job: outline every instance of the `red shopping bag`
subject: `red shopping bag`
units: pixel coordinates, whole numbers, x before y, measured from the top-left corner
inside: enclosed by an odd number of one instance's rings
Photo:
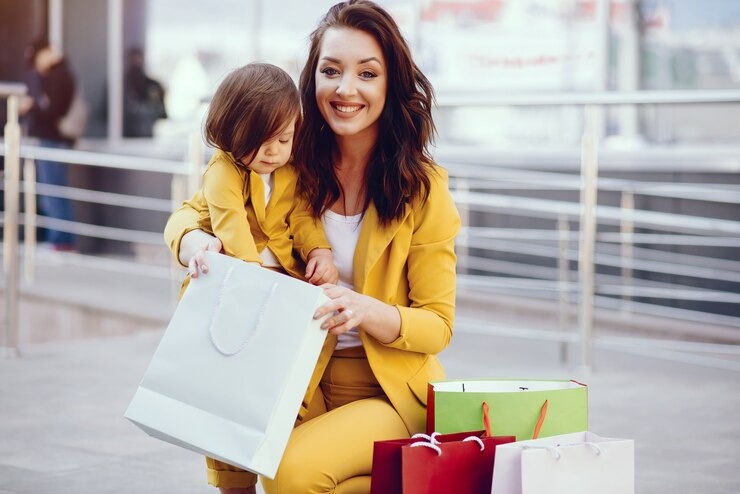
[[[410,438],[375,442],[374,446],[371,485],[371,494],[426,494],[452,492],[459,494],[469,494],[488,493],[492,482],[495,448],[498,444],[514,442],[515,436],[485,437],[485,430],[441,435],[435,433],[431,436],[420,435]]]

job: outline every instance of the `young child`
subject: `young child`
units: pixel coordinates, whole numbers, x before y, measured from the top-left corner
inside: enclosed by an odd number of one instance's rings
[[[222,242],[225,254],[289,274],[300,279],[309,279],[313,284],[336,283],[338,276],[329,244],[319,223],[313,220],[304,202],[297,199],[295,192],[297,175],[290,162],[294,136],[301,121],[300,98],[295,84],[287,73],[274,65],[263,63],[251,63],[230,73],[219,86],[211,102],[205,125],[206,141],[217,149],[204,172],[202,187],[188,203],[199,213],[198,227],[216,237]],[[307,252],[302,250],[304,244],[322,246]],[[293,251],[307,262],[305,272]]]

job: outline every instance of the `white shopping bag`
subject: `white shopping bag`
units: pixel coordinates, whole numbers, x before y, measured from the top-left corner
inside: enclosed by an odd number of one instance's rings
[[[147,370],[125,414],[127,418],[152,436],[270,478],[275,475],[326,336],[326,331],[320,328],[321,321],[313,320],[314,310],[328,300],[320,288],[282,274],[220,254],[207,252],[209,272],[192,280],[179,303]]]
[[[634,440],[607,438],[586,431],[506,444],[496,446],[491,494],[634,494]]]

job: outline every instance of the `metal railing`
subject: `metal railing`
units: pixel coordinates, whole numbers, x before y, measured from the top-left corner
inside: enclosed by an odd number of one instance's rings
[[[5,168],[4,222],[3,229],[4,240],[3,251],[3,267],[5,279],[5,326],[0,334],[0,357],[12,357],[17,355],[18,341],[17,329],[18,325],[18,265],[14,262],[17,257],[17,247],[18,211],[19,205],[17,199],[19,192],[19,153],[21,134],[19,122],[19,115],[20,97],[26,94],[26,85],[16,84],[0,83],[0,97],[7,98],[7,119],[4,129],[5,146],[4,150]]]
[[[548,339],[578,344],[580,365],[591,367],[593,345],[633,351],[647,343],[672,358],[687,351],[707,353],[707,343],[674,342],[610,338],[593,334],[595,307],[659,314],[672,318],[706,317],[719,326],[735,327],[737,318],[668,308],[636,301],[640,296],[658,299],[717,300],[732,304],[738,303],[736,293],[678,288],[669,284],[637,282],[634,272],[644,270],[733,282],[737,267],[733,262],[708,263],[704,256],[683,257],[669,253],[667,259],[654,259],[646,245],[687,245],[737,248],[740,244],[740,222],[637,208],[633,206],[635,195],[738,204],[738,187],[720,184],[680,184],[598,177],[600,161],[614,163],[613,169],[631,168],[637,157],[658,164],[658,168],[692,170],[699,157],[712,157],[715,172],[740,171],[740,156],[734,148],[711,147],[709,151],[673,153],[667,150],[604,151],[597,142],[598,106],[630,104],[687,104],[715,102],[740,102],[740,91],[720,92],[624,93],[620,94],[480,96],[440,100],[440,107],[475,105],[505,106],[572,105],[585,107],[584,133],[580,152],[498,151],[493,155],[486,150],[439,152],[437,158],[450,172],[452,191],[465,221],[459,240],[460,285],[494,293],[510,291],[529,297],[553,298],[560,303],[560,332],[502,328],[476,321],[457,321],[460,328]],[[17,269],[7,269],[18,256],[17,231],[20,218],[25,228],[25,273],[33,273],[35,226],[51,227],[93,237],[161,245],[161,233],[121,229],[36,217],[32,202],[36,194],[53,195],[78,201],[168,212],[197,187],[204,158],[199,136],[192,139],[188,160],[174,161],[24,145],[8,134],[6,125],[5,236],[6,294],[15,289],[15,298],[6,297],[7,319],[2,342],[5,353],[17,352]],[[48,159],[76,165],[162,173],[172,175],[171,200],[39,184],[32,180],[33,159]],[[475,224],[475,215],[492,214],[552,221],[553,228],[503,228]],[[513,253],[552,260],[551,265],[536,265],[499,258],[499,253]],[[20,157],[24,158],[26,214],[18,214]],[[532,190],[571,192],[579,197],[548,199],[532,197]],[[520,161],[537,160],[539,169],[493,166],[491,162]],[[619,206],[598,204],[598,193],[622,194]],[[578,333],[569,330],[572,299],[578,296]],[[577,166],[581,170],[572,174],[547,172],[554,161],[558,168]],[[730,345],[713,345],[711,353],[733,354],[738,347]],[[619,275],[600,273],[598,267],[619,270]],[[702,357],[685,357],[691,361],[716,365]],[[570,266],[577,263],[577,281]],[[154,275],[169,276],[165,268]],[[740,368],[733,361],[727,367]]]
[[[661,340],[594,338],[594,307],[654,313],[677,319],[701,321],[727,328],[704,337],[740,341],[740,317],[666,307],[660,300],[704,301],[740,306],[740,296],[736,291],[676,286],[672,283],[645,282],[633,276],[636,270],[740,284],[740,262],[730,259],[713,259],[705,255],[679,254],[645,248],[658,245],[736,248],[740,246],[740,220],[635,208],[635,196],[671,198],[687,201],[705,201],[740,207],[740,185],[720,184],[678,184],[597,177],[602,152],[595,141],[598,106],[648,104],[652,105],[675,104],[740,103],[740,91],[693,91],[555,95],[488,95],[468,94],[445,100],[440,106],[582,106],[585,112],[580,158],[565,150],[556,157],[558,168],[573,168],[573,163],[581,166],[579,175],[541,171],[554,167],[526,164],[526,159],[538,152],[512,151],[500,153],[487,149],[466,150],[462,155],[443,153],[438,158],[451,172],[453,193],[467,223],[459,239],[461,269],[460,286],[497,293],[515,292],[527,297],[541,297],[560,301],[560,331],[524,330],[496,327],[483,321],[459,321],[459,325],[473,331],[549,339],[578,344],[580,365],[590,368],[594,342],[632,352],[643,351],[646,344],[658,354],[739,371],[738,344],[714,345],[712,353],[730,355],[731,359],[698,357],[706,351],[705,343],[680,342],[681,353],[676,350],[678,342]],[[551,229],[515,228],[491,228],[474,222],[484,213],[551,221]],[[721,157],[710,172],[734,172],[740,170],[740,148],[712,149],[708,156]],[[662,149],[661,162],[672,157],[679,166],[661,166],[664,170],[705,171],[696,167],[697,158],[687,167],[687,158]],[[578,335],[568,330],[569,297],[578,296]],[[579,198],[543,199],[532,195],[532,191],[577,191]],[[619,206],[596,204],[601,192],[621,194]],[[635,170],[635,157],[651,154],[638,150],[610,152],[611,157],[629,155]],[[491,162],[499,163],[513,157],[519,167],[494,166]],[[577,283],[571,281],[570,262],[577,261]],[[527,259],[550,259],[552,263],[528,264]],[[570,222],[577,223],[578,232],[570,232]],[[608,268],[620,271],[620,275],[608,275]],[[537,164],[552,158],[539,155]],[[525,260],[505,260],[513,254]],[[659,302],[645,303],[638,299],[653,299]],[[577,242],[577,251],[570,248],[572,242]]]
[[[36,227],[49,228],[92,238],[163,247],[162,233],[128,228],[119,228],[36,215],[36,199],[39,194],[93,204],[168,213],[174,210],[183,200],[192,195],[199,185],[204,159],[204,150],[199,134],[192,136],[186,159],[176,160],[69,149],[48,148],[33,144],[33,139],[21,144],[21,134],[18,119],[18,96],[23,94],[26,88],[21,85],[0,85],[0,96],[8,97],[8,122],[5,127],[3,156],[5,164],[1,189],[4,193],[3,232],[4,288],[6,304],[4,325],[0,334],[0,356],[11,357],[18,355],[19,329],[18,312],[20,279],[19,274],[21,264],[26,281],[31,282],[35,275]],[[114,193],[77,187],[37,183],[35,179],[35,160],[49,160],[69,165],[161,174],[170,177],[170,198],[166,199],[122,193]],[[168,279],[175,279],[172,265],[152,266],[141,266],[135,259],[130,261],[90,255],[63,255],[66,261],[88,267],[123,273],[134,273]],[[24,241],[21,251],[18,239],[21,225]],[[23,195],[24,213],[19,210],[21,191]]]

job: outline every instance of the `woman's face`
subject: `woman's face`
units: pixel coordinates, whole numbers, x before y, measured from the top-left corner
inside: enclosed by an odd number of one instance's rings
[[[325,32],[321,43],[318,63],[315,74],[317,103],[322,116],[335,134],[339,137],[367,136],[374,139],[377,135],[377,125],[385,103],[387,91],[387,80],[386,63],[380,46],[373,36],[363,31],[347,28],[330,28]]]

